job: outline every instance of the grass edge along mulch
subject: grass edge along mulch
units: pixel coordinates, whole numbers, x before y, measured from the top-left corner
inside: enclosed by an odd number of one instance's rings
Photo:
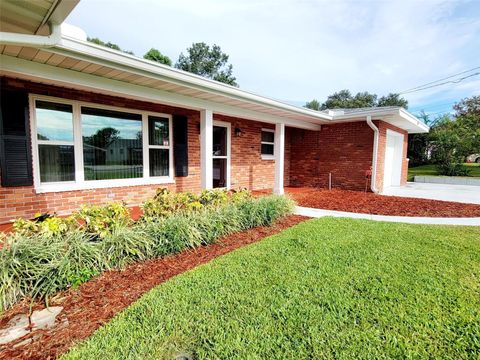
[[[302,216],[290,215],[275,222],[272,226],[254,228],[243,232],[235,233],[219,239],[216,243],[165,257],[131,265],[122,270],[108,271],[82,285],[77,290],[71,289],[60,293],[50,300],[49,306],[63,306],[64,310],[57,318],[57,326],[48,330],[37,331],[9,344],[0,348],[0,359],[48,359],[58,357],[78,342],[90,336],[93,332],[135,301],[152,288],[175,276],[239,248],[261,240],[308,219]],[[0,317],[0,326],[4,326],[14,315],[21,313],[28,313],[30,302],[24,301],[11,308]],[[14,345],[31,338],[31,342],[15,348]],[[39,309],[44,307],[42,303],[36,302],[32,308]]]

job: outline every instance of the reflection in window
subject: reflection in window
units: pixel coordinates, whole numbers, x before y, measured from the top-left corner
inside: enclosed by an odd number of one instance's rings
[[[138,178],[143,176],[142,126],[141,115],[114,111],[82,107],[82,122],[83,148],[85,180],[98,180],[132,178]]]
[[[169,146],[169,120],[166,118],[162,118],[151,116],[149,116],[149,145]]]
[[[35,115],[37,127],[37,134],[40,182],[44,183],[49,182],[75,181],[75,167],[74,154],[72,105],[59,104],[43,101],[35,101]]]
[[[265,129],[261,131],[261,154],[264,155],[269,156],[273,156],[274,154],[274,131],[272,130],[267,130]]]
[[[73,128],[72,105],[58,104],[42,101],[36,101],[37,140],[54,141],[64,141],[73,142]]]
[[[39,145],[40,182],[46,182],[75,181],[74,156],[74,146]]]
[[[170,119],[152,116],[148,116],[149,147],[149,162],[150,176],[154,177],[157,176],[169,176],[169,151],[170,146],[169,141],[169,120]]]

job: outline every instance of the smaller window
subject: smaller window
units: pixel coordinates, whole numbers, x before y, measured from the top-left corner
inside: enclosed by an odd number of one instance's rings
[[[273,159],[274,157],[274,130],[268,129],[262,129],[261,134],[261,151],[262,159]]]
[[[170,136],[170,123],[168,118],[149,116],[148,118],[149,140],[149,162],[150,176],[154,177],[161,176],[169,176],[170,160],[170,144],[169,140]]]

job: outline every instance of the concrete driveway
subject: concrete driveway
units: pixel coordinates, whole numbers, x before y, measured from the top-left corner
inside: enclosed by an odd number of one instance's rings
[[[391,196],[408,197],[428,199],[450,201],[463,203],[480,204],[480,186],[458,185],[423,183],[419,183],[409,182],[406,186],[400,187],[391,187],[384,190],[383,195]]]

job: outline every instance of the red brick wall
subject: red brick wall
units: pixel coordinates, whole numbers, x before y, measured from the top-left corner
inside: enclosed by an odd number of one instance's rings
[[[294,186],[305,186],[328,187],[329,173],[332,173],[332,188],[338,188],[354,190],[365,190],[365,172],[371,165],[373,146],[373,132],[366,122],[353,122],[344,124],[322,125],[320,132],[296,129],[290,129],[292,139],[291,148],[290,184]]]
[[[383,171],[385,163],[385,153],[386,143],[387,129],[389,129],[404,135],[403,149],[402,162],[402,166],[401,185],[405,185],[407,181],[408,169],[407,151],[408,145],[408,132],[383,121],[375,122],[379,130],[378,150],[377,165],[377,172],[376,185],[379,192],[383,191],[384,173]]]
[[[176,107],[86,92],[34,83],[16,79],[2,78],[2,89],[23,89],[31,93],[114,106],[122,108],[138,109],[164,113],[184,115],[188,117],[189,153],[189,177],[175,177],[175,184],[122,187],[37,194],[32,186],[22,187],[0,187],[0,224],[4,223],[19,217],[31,217],[37,212],[56,212],[60,214],[69,214],[84,203],[98,204],[110,201],[126,201],[128,205],[137,205],[153,195],[157,187],[167,187],[173,191],[190,191],[197,192],[201,190],[200,179],[200,157],[199,112]],[[274,161],[261,160],[260,147],[260,129],[272,125],[241,119],[214,115],[215,119],[232,122],[232,165],[231,172],[233,188],[246,187],[253,190],[273,187],[274,171]],[[234,130],[236,126],[241,128],[244,135],[238,138],[234,136]]]
[[[289,129],[291,136],[291,149],[290,182],[291,186],[305,186],[328,187],[328,175],[332,173],[332,187],[353,190],[365,190],[365,171],[369,169],[372,163],[374,131],[364,121],[341,124],[323,125],[320,132],[295,129]],[[406,151],[408,143],[407,133],[403,130],[399,129],[394,126],[382,121],[373,121],[379,129],[379,141],[377,165],[377,187],[379,191],[383,191],[383,176],[386,134],[386,130],[390,129],[401,133],[405,135],[403,160],[402,165],[402,184],[406,183],[408,164],[406,157]]]

